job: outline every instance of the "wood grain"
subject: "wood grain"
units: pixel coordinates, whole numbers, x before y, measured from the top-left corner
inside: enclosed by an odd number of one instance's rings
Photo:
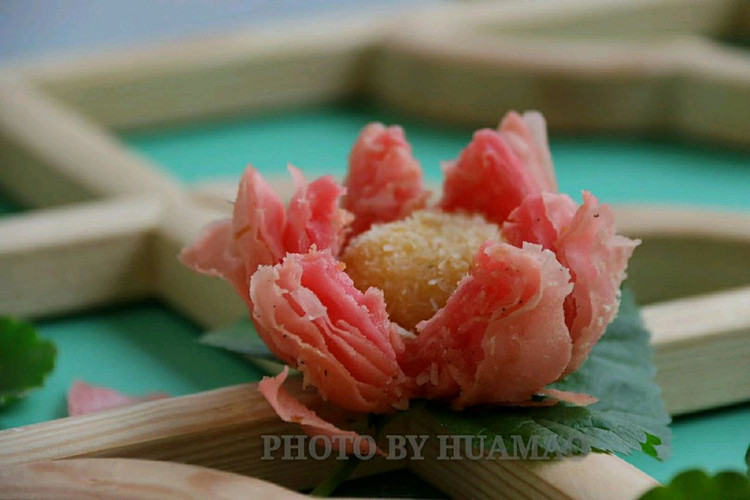
[[[152,402],[0,432],[0,469],[12,464],[76,457],[124,457],[161,460],[200,465],[222,470],[238,472],[299,489],[312,486],[331,470],[332,461],[296,460],[261,460],[263,434],[300,434],[299,427],[280,422],[252,383],[190,396]],[[367,460],[359,475],[408,466],[441,489],[458,498],[600,498],[608,492],[618,495],[610,498],[635,498],[637,494],[656,484],[654,480],[614,456],[593,455],[583,459],[567,459],[541,464],[514,461],[460,460],[438,460],[437,439],[432,435],[425,450],[425,460],[401,461]],[[411,419],[408,423],[409,432],[422,435],[433,432],[429,424]],[[315,405],[317,397],[308,393],[301,395],[306,403]],[[291,391],[301,394],[298,385]]]
[[[658,484],[653,478],[613,455],[593,453],[583,458],[577,457],[549,461],[497,460],[439,460],[440,455],[439,442],[431,437],[424,448],[425,460],[413,460],[409,462],[410,469],[455,499],[526,499],[530,500],[545,499],[595,499],[630,500],[638,498],[646,491]],[[423,434],[430,429],[430,424],[410,422],[410,431]]]
[[[167,399],[132,406],[0,431],[0,468],[10,464],[72,458],[101,457],[137,458],[185,463],[240,473],[282,484],[294,490],[313,487],[328,474],[336,464],[335,456],[328,460],[284,460],[278,455],[272,460],[263,460],[262,435],[302,435],[299,426],[282,422],[261,395],[254,384],[246,384],[187,396]],[[366,462],[358,474],[368,474],[404,467],[401,461],[386,461],[378,458]],[[313,406],[322,404],[316,395],[302,392],[300,382],[294,380],[290,390],[301,397],[302,401]],[[352,424],[361,430],[364,426],[364,420],[360,418]]]
[[[306,497],[291,490],[257,479],[195,466],[174,463],[127,459],[76,459],[54,462],[40,462],[3,467],[0,471],[0,497],[8,499],[61,500],[105,499],[116,500],[197,500],[209,498],[219,500],[238,500],[259,498],[270,499],[295,499]]]

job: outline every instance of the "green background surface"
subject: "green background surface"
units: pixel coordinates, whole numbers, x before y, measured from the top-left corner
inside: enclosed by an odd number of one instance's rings
[[[157,390],[180,395],[258,379],[259,373],[235,355],[197,344],[198,328],[155,301],[56,318],[38,323],[43,336],[58,344],[58,365],[44,388],[0,414],[0,426],[12,427],[65,416],[65,392],[74,379],[105,385],[136,396]],[[361,104],[353,104],[178,127],[125,134],[124,141],[175,177],[188,183],[237,178],[249,162],[268,175],[284,174],[287,161],[303,169],[311,178],[324,173],[343,174],[348,152],[362,125],[373,120],[402,124],[429,179],[440,179],[440,162],[454,158],[472,135],[470,130],[441,127]],[[562,191],[575,193],[588,188],[604,202],[646,202],[709,206],[750,211],[750,153],[662,138],[552,136],[551,145]],[[668,480],[678,470],[697,466],[712,471],[730,468],[742,470],[744,453],[750,441],[750,403],[679,418],[674,423],[673,458],[663,463],[639,454],[627,460],[662,482]],[[0,197],[0,216],[20,210],[6,197]],[[407,482],[412,480],[400,473],[387,482]],[[363,486],[368,492],[385,481],[376,481]]]

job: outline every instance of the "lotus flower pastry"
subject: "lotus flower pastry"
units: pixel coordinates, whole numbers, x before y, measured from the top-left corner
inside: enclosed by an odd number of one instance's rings
[[[316,387],[323,398],[349,411],[383,413],[406,408],[414,397],[448,401],[455,409],[484,404],[529,405],[534,394],[545,394],[583,404],[592,399],[544,388],[579,368],[618,311],[620,286],[636,242],[615,233],[612,210],[585,191],[582,206],[566,195],[558,193],[543,117],[535,112],[505,116],[497,130],[479,129],[456,161],[446,165],[441,198],[433,204],[402,128],[374,123],[364,128],[350,155],[348,175],[341,186],[331,177],[323,177],[308,184],[299,170],[289,167],[297,190],[286,208],[255,168],[248,167],[241,179],[232,219],[213,223],[180,257],[192,269],[227,279],[245,301],[259,335],[277,357],[303,374],[305,384]],[[283,419],[303,423],[310,432],[335,433],[337,429],[316,416],[283,390],[284,374],[261,382],[261,390]]]

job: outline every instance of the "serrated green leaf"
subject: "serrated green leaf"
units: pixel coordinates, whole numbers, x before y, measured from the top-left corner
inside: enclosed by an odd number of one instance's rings
[[[28,391],[42,386],[46,377],[54,368],[56,353],[56,348],[52,343],[39,337],[38,333],[32,325],[6,317],[0,317],[0,406],[25,396]]]
[[[664,486],[657,486],[642,496],[640,500],[747,500],[750,496],[750,482],[745,476],[736,472],[721,472],[711,477],[701,470],[690,470],[676,475],[669,484]]]
[[[670,419],[665,410],[661,397],[661,390],[655,382],[649,335],[641,320],[639,311],[630,293],[624,292],[618,316],[609,326],[587,360],[580,369],[552,387],[563,390],[591,394],[600,400],[589,407],[576,407],[560,404],[550,407],[524,408],[503,407],[475,409],[455,413],[443,405],[426,404],[416,411],[425,411],[451,434],[475,436],[475,444],[482,440],[491,443],[496,437],[501,437],[509,451],[515,444],[514,439],[520,439],[527,444],[534,435],[541,452],[556,453],[555,445],[580,443],[583,439],[593,451],[628,454],[639,449],[656,458],[663,459],[668,456],[671,433],[668,427]]]

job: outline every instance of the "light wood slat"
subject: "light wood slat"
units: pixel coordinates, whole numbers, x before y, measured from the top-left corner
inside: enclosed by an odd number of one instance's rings
[[[547,499],[551,500],[566,499],[593,499],[630,500],[638,498],[646,491],[659,484],[653,478],[613,455],[593,453],[583,458],[574,457],[561,460],[543,461],[502,460],[438,460],[441,455],[438,441],[432,433],[424,448],[424,460],[410,460],[409,465],[410,469],[445,493],[456,499],[526,499],[530,500]],[[409,422],[410,433],[424,434],[430,427],[428,423]]]
[[[0,186],[24,204],[39,207],[84,201],[103,196],[139,195],[157,193],[165,197],[179,197],[180,191],[176,183],[143,160],[100,127],[35,88],[16,74],[6,72],[0,75],[0,149],[3,153],[0,171]]]
[[[276,23],[270,28],[256,26],[232,33],[114,51],[71,60],[37,64],[19,70],[52,95],[73,106],[101,124],[119,129],[138,127],[168,121],[193,119],[220,114],[235,114],[263,109],[315,104],[340,99],[359,91],[363,86],[370,54],[390,25],[394,13],[361,17],[340,17]]]
[[[0,465],[76,457],[124,457],[176,461],[243,473],[296,488],[311,487],[330,471],[332,461],[262,461],[262,434],[300,434],[298,426],[281,423],[251,383],[190,396],[141,404],[127,408],[49,422],[0,432]],[[425,460],[408,462],[408,466],[451,495],[461,498],[602,498],[601,494],[610,491],[620,492],[618,498],[635,498],[637,493],[655,484],[654,480],[613,456],[592,456],[585,459],[570,459],[543,464],[478,460],[438,460],[437,441],[433,435],[425,449]],[[361,474],[403,467],[406,462],[374,460],[365,462]],[[408,423],[409,432],[423,435],[430,432],[430,426],[413,420]],[[308,394],[304,401],[311,403],[317,398]]]
[[[373,94],[405,110],[442,121],[493,127],[508,109],[541,109],[552,129],[639,131],[669,130],[713,140],[748,146],[750,123],[750,60],[745,53],[700,38],[697,33],[725,34],[729,25],[748,14],[733,0],[655,0],[632,2],[618,0],[601,2],[557,1],[508,6],[490,3],[462,13],[439,13],[416,20],[393,35],[378,59],[372,85]]]
[[[554,128],[637,130],[669,128],[720,141],[747,144],[750,62],[743,52],[701,39],[695,35],[722,35],[746,29],[750,11],[735,0],[554,0],[534,2],[477,3],[472,5],[417,8],[366,19],[320,19],[179,42],[137,48],[69,60],[38,63],[19,69],[42,88],[106,125],[121,128],[191,118],[338,99],[360,90],[373,93],[410,111],[444,120],[491,125],[510,108],[541,108]],[[372,53],[385,42],[385,49],[373,60]]]
[[[672,237],[698,237],[709,239],[738,241],[750,245],[750,214],[743,212],[685,206],[678,206],[646,204],[630,205],[616,205],[617,224],[618,230],[626,234],[641,237],[667,236]]]
[[[261,434],[300,434],[298,427],[280,422],[251,383],[185,397],[140,404],[132,407],[44,423],[0,432],[0,464],[4,468],[11,464],[75,457],[124,457],[163,460],[194,464],[251,475],[295,488],[311,487],[330,471],[331,461],[264,461],[259,458],[262,452]],[[358,473],[363,475],[407,465],[433,484],[458,498],[634,498],[657,482],[614,456],[596,454],[583,459],[568,459],[547,463],[476,460],[438,460],[438,440],[432,435],[425,448],[424,459],[406,462],[376,460],[366,462]],[[430,425],[413,420],[408,423],[409,433],[423,435],[430,433]],[[316,398],[306,397],[308,403]]]
[[[40,462],[3,467],[0,471],[0,497],[8,499],[61,500],[105,499],[110,500],[200,500],[209,498],[214,500],[287,499],[301,499],[307,496],[261,480],[200,467],[173,463],[126,459],[73,459],[54,462]]]
[[[657,370],[656,380],[662,388],[667,409],[673,415],[717,407],[750,400],[750,286],[700,297],[682,299],[649,306],[643,309],[643,316],[647,326],[654,334],[655,362]]]
[[[637,248],[628,266],[628,285],[634,289],[636,296],[641,303],[663,302],[689,296],[709,293],[725,289],[741,287],[750,284],[750,214],[746,213],[688,207],[652,206],[647,205],[637,206],[615,206],[618,230],[631,237],[643,239],[643,243]]]
[[[157,401],[111,410],[0,431],[0,467],[11,464],[70,458],[97,457],[140,458],[193,464],[244,474],[282,484],[288,488],[301,489],[315,486],[338,463],[333,456],[330,460],[262,460],[262,435],[302,434],[298,425],[282,423],[257,389],[257,384],[245,384],[198,394]],[[365,463],[359,474],[368,474],[404,467],[401,461],[387,461],[377,458]],[[294,380],[290,390],[308,404],[321,404],[316,395],[302,392],[299,381]],[[353,426],[362,428],[364,422],[361,417]]]
[[[543,37],[589,37],[599,40],[628,40],[698,33],[710,36],[740,32],[750,21],[750,12],[742,8],[742,0],[577,0],[573,2],[554,0],[541,0],[533,3],[517,1],[513,6],[490,2],[479,3],[470,9],[460,9],[460,13],[450,13],[475,26],[521,35]],[[435,10],[430,22],[452,22],[446,13]]]
[[[0,315],[27,316],[40,316],[72,311],[92,306],[144,296],[152,291],[155,273],[152,255],[153,233],[158,225],[161,211],[159,202],[155,199],[138,198],[95,202],[68,207],[23,213],[0,218]]]

